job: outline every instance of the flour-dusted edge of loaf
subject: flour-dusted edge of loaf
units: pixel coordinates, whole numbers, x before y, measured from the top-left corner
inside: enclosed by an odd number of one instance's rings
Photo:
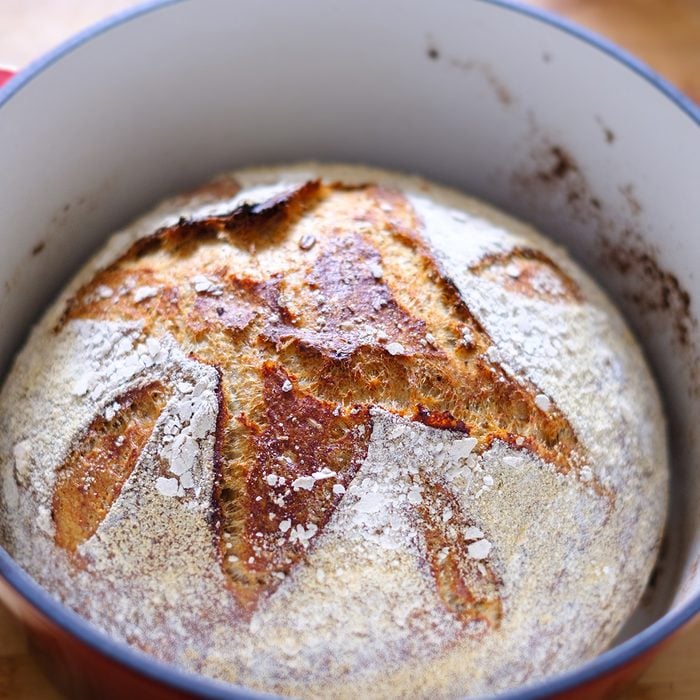
[[[237,171],[194,194],[175,197],[116,235],[78,274],[32,332],[0,394],[0,521],[2,537],[10,552],[42,585],[105,631],[175,664],[226,680],[280,693],[391,696],[481,694],[529,682],[575,665],[604,649],[637,603],[657,554],[667,506],[668,475],[664,420],[656,388],[633,336],[602,292],[562,251],[529,227],[476,200],[416,178],[364,167],[309,164]],[[249,616],[242,616],[212,544],[211,500],[215,487],[214,461],[220,378],[212,367],[195,359],[170,336],[146,337],[141,322],[73,318],[55,333],[73,296],[98,272],[126,253],[135,241],[177,221],[226,214],[244,202],[260,203],[318,177],[329,183],[371,183],[401,190],[421,223],[421,237],[491,341],[485,360],[531,392],[541,412],[560,412],[574,431],[586,459],[566,473],[535,454],[498,439],[474,455],[462,434],[425,425],[379,408],[373,409],[367,454],[341,499],[323,531],[287,526],[310,546],[304,564],[297,566]],[[76,439],[100,415],[104,424],[122,407],[124,392],[154,385],[166,387],[165,404],[116,500],[93,534],[75,548],[82,563],[54,544],[56,529],[52,512],[57,470],[72,453]],[[484,580],[497,581],[502,614],[497,626],[461,626],[437,596],[411,518],[427,496],[416,483],[414,473],[450,475],[449,488],[468,521],[468,553]],[[562,272],[558,278],[524,278],[516,263],[536,258],[541,251]],[[154,289],[145,284],[129,290],[134,305],[148,300]],[[217,296],[216,286],[192,273],[197,294]],[[328,472],[299,484],[297,492],[323,484]],[[186,461],[166,442],[171,435],[188,449]],[[450,506],[441,506],[447,528],[453,515]],[[389,344],[386,351],[401,354],[401,343]],[[108,298],[115,290],[106,287],[94,293]],[[303,237],[303,217],[293,236]]]

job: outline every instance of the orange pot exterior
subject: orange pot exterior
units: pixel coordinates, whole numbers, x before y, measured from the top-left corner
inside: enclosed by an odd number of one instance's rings
[[[28,635],[32,652],[50,680],[71,700],[95,699],[106,700],[123,700],[127,698],[137,698],[145,700],[173,700],[195,697],[189,694],[180,692],[148,678],[109,658],[68,633],[26,601],[17,591],[0,578],[0,598],[20,620]]]

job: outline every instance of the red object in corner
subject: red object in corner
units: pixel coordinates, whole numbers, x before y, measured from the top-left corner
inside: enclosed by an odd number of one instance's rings
[[[11,78],[12,78],[15,72],[7,69],[0,68],[0,87],[5,83]]]

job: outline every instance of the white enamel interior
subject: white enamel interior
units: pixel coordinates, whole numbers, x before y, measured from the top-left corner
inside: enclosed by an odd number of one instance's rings
[[[413,172],[480,196],[534,223],[566,246],[619,300],[644,344],[661,384],[671,422],[673,498],[669,545],[655,588],[622,636],[627,636],[700,591],[700,479],[697,468],[700,408],[697,345],[700,335],[693,326],[689,346],[678,345],[674,312],[644,312],[627,295],[645,281],[601,263],[601,240],[615,241],[631,235],[637,247],[651,247],[660,266],[673,273],[690,295],[693,313],[700,297],[700,279],[694,272],[700,258],[700,129],[695,121],[646,79],[600,50],[561,30],[513,10],[485,2],[360,0],[325,3],[309,0],[282,3],[271,0],[181,0],[132,19],[73,48],[36,75],[0,108],[0,212],[0,361],[3,371],[42,307],[108,234],[165,195],[196,184],[217,171],[257,164],[312,159],[366,163]],[[579,169],[553,181],[536,175],[553,169],[552,146],[568,151]],[[591,197],[600,201],[601,211],[589,204]]]

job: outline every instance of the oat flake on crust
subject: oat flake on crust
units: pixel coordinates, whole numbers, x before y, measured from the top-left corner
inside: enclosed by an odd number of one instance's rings
[[[379,697],[487,694],[563,671],[605,649],[635,606],[654,562],[665,517],[668,479],[664,420],[653,380],[632,335],[600,290],[558,248],[528,227],[480,202],[421,180],[365,167],[308,164],[234,172],[193,193],[175,197],[112,238],[79,274],[33,330],[0,394],[0,542],[51,593],[109,634],[184,668],[261,690],[301,696]]]

